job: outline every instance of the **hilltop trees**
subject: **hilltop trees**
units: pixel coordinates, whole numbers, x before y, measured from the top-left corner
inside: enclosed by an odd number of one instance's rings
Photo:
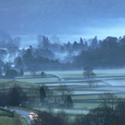
[[[10,37],[8,37],[8,41],[1,41],[1,44],[5,44],[6,45],[1,45],[1,47],[4,47],[0,49],[1,61],[5,62],[5,60],[9,60],[6,63],[10,62],[13,66],[15,69],[20,70],[22,67],[25,71],[38,70],[40,71],[45,70],[65,70],[80,69],[84,66],[89,65],[96,68],[102,68],[100,67],[106,68],[104,67],[110,68],[122,66],[122,67],[125,66],[125,53],[123,53],[125,50],[125,44],[124,46],[125,40],[125,35],[122,39],[122,37],[118,38],[109,36],[103,40],[98,40],[96,35],[93,39],[91,39],[87,40],[82,38],[78,41],[63,43],[57,42],[60,40],[58,39],[57,38],[56,43],[52,43],[47,36],[38,35],[37,39],[38,43],[37,47],[30,46],[27,48],[20,49],[19,46],[21,40],[20,36],[13,39]]]
[[[97,48],[98,44],[97,36],[95,36],[94,39],[93,38],[90,46],[94,49]]]
[[[38,43],[38,48],[41,49],[48,49],[50,44],[48,37],[47,37],[43,35],[44,36],[38,35],[37,39]]]
[[[106,49],[104,50],[109,50],[117,48],[118,44],[117,40],[118,41],[119,40],[115,37],[108,37],[102,41],[101,48]]]

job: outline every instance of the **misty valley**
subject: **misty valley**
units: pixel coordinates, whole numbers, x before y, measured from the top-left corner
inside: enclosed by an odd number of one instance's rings
[[[125,62],[125,37],[113,37],[109,36],[103,40],[98,40],[97,37],[88,40],[81,38],[78,41],[62,43],[56,42],[51,42],[47,36],[43,35],[38,35],[36,39],[37,46],[30,45],[23,48],[20,45],[21,41],[21,37],[11,38],[9,34],[1,30],[0,43],[0,88],[0,113],[4,118],[9,117],[10,125],[18,123],[23,124],[28,124],[37,125],[39,124],[48,125],[52,124],[53,125],[59,124],[64,125],[96,125],[105,122],[101,125],[117,125],[124,122],[124,118],[125,102],[124,97],[125,99],[125,68],[124,70]],[[6,123],[6,119],[4,120],[0,118],[0,124]],[[123,117],[118,113],[123,114]],[[20,116],[16,115],[20,113]],[[110,117],[105,117],[108,115]]]
[[[0,125],[125,125],[125,12],[125,0],[0,0]]]

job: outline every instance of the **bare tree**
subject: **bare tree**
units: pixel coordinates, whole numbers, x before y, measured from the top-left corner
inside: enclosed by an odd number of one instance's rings
[[[64,101],[65,100],[67,95],[71,95],[73,92],[65,85],[60,85],[57,89],[58,95],[61,95],[62,100]]]
[[[95,77],[97,75],[93,72],[93,68],[91,67],[85,67],[84,70],[83,75],[84,77],[89,79],[90,78]]]
[[[119,98],[112,93],[105,93],[101,95],[99,95],[99,98],[101,102],[101,106],[106,107],[108,107],[114,109]]]
[[[90,80],[87,82],[90,88],[91,87],[96,86],[97,88],[98,84],[98,83],[94,81]]]

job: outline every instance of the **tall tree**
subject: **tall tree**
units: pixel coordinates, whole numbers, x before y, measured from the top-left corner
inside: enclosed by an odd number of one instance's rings
[[[40,96],[41,102],[44,102],[44,100],[46,97],[46,93],[44,87],[40,87]]]
[[[92,39],[91,46],[91,47],[95,49],[97,47],[98,43],[97,36],[96,36]]]
[[[14,61],[15,65],[16,68],[21,69],[19,68],[23,67],[23,65],[22,58],[20,57],[16,57]]]
[[[9,97],[9,105],[12,106],[19,106],[19,104],[21,104],[25,101],[27,100],[27,96],[25,92],[24,92],[20,86],[15,85],[11,90],[10,88]]]
[[[37,39],[38,43],[38,48],[41,49],[48,49],[48,48],[50,44],[48,37],[47,37],[43,35],[44,36],[38,35]]]
[[[23,76],[24,74],[24,72],[22,68],[20,70],[20,76]]]
[[[118,44],[117,41],[119,40],[115,37],[108,37],[102,41],[101,47],[104,49],[108,50],[116,48]]]
[[[72,108],[73,106],[73,101],[70,95],[67,95],[66,102],[66,106]]]

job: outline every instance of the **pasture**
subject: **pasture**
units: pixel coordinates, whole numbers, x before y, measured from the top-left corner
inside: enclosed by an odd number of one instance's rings
[[[106,69],[104,70],[94,70],[96,77],[95,77],[91,79],[87,79],[83,77],[83,71],[45,71],[47,77],[43,78],[39,76],[37,77],[32,77],[27,75],[29,75],[28,71],[24,76],[25,77],[18,77],[13,80],[1,80],[0,83],[0,88],[7,88],[11,87],[15,84],[19,84],[21,87],[26,88],[37,88],[41,86],[43,84],[49,87],[49,89],[54,90],[56,90],[59,86],[60,85],[66,85],[72,92],[73,105],[73,109],[63,109],[65,111],[70,114],[75,114],[84,113],[100,105],[100,102],[99,95],[105,93],[113,93],[119,97],[124,98],[125,96],[125,69]],[[42,110],[46,110],[46,109],[38,107],[38,108],[34,106],[35,109]],[[57,111],[63,110],[58,108],[59,109],[53,109],[54,112],[59,112]]]
[[[11,113],[9,112],[4,111],[6,110],[0,110],[0,125],[13,125],[14,124],[14,120],[13,117],[9,117],[11,116]]]
[[[14,119],[6,116],[0,116],[0,125],[13,125],[14,124],[13,120]]]

